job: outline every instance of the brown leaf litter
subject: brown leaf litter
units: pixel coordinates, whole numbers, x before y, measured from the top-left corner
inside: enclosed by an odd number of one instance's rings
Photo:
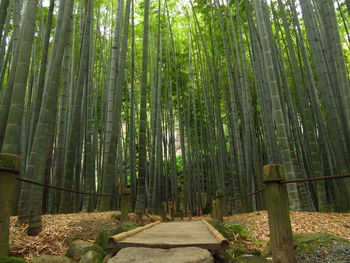
[[[291,217],[292,233],[308,234],[313,233],[321,233],[326,232],[342,238],[350,240],[350,213],[329,213],[307,212],[299,212],[293,211],[290,213]],[[235,215],[223,218],[225,222],[231,222],[246,227],[251,235],[253,240],[259,242],[250,242],[247,239],[246,245],[251,249],[261,250],[267,243],[270,237],[267,212],[265,211],[257,211],[255,212]]]
[[[43,226],[42,232],[37,237],[31,237],[26,234],[27,225],[16,225],[17,220],[16,216],[11,218],[10,234],[11,255],[24,258],[29,259],[42,255],[60,255],[64,253],[71,242],[76,239],[81,239],[90,241],[94,241],[101,230],[115,228],[119,221],[110,217],[114,214],[121,214],[115,211],[113,212],[78,213],[72,214],[48,215],[42,216]],[[292,230],[296,233],[308,233],[327,232],[343,238],[350,239],[350,213],[322,213],[300,212],[291,212]],[[251,212],[253,213],[239,214],[223,218],[225,222],[232,222],[246,227],[252,236],[251,239],[243,242],[250,248],[261,250],[269,239],[268,217],[266,211]],[[195,217],[192,219],[210,219],[209,215],[200,217]],[[150,220],[159,220],[159,217],[153,216]],[[132,222],[134,218],[133,214],[129,215]],[[255,243],[251,240],[260,241]]]
[[[11,217],[10,234],[11,255],[24,258],[29,259],[42,255],[61,255],[65,252],[70,242],[76,239],[81,239],[94,241],[100,231],[104,229],[109,229],[115,227],[117,224],[117,220],[111,219],[111,215],[121,213],[119,212],[105,212],[101,213],[80,213],[70,214],[48,215],[42,216],[42,230],[38,236],[33,237],[26,234],[28,224],[16,225],[17,217]]]

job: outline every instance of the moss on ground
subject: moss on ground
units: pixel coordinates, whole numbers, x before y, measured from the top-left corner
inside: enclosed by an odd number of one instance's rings
[[[129,231],[136,228],[140,226],[140,225],[128,222],[125,222],[121,224],[114,229],[104,230],[101,231],[96,240],[96,244],[103,248],[106,252],[111,253],[113,253],[117,250],[108,247],[108,241],[111,236],[116,235],[123,232]]]
[[[25,263],[27,262],[23,259],[14,257],[0,257],[0,263]]]
[[[330,244],[331,242],[335,241],[343,243],[350,243],[350,241],[333,235],[328,233],[313,233],[311,234],[293,234],[293,242],[295,251],[300,254],[305,253],[311,252],[317,250],[317,245],[321,244],[326,245]],[[261,254],[264,256],[267,256],[271,254],[271,251],[270,240],[263,250]]]

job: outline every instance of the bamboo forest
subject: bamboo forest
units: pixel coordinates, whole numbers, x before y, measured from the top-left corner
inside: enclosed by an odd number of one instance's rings
[[[348,214],[350,210],[350,32],[350,0],[181,0],[0,0],[0,211],[1,243],[9,243],[10,216],[16,216],[16,224],[27,224],[24,233],[29,236],[41,235],[44,215],[122,211],[125,188],[130,198],[127,212],[134,213],[139,223],[145,215],[199,217],[216,212],[215,201],[219,199],[222,217],[269,209],[270,199],[262,192],[273,184],[286,187],[287,206],[291,211]],[[274,178],[266,182],[264,165],[280,165],[283,179]],[[346,223],[350,228],[350,217]]]

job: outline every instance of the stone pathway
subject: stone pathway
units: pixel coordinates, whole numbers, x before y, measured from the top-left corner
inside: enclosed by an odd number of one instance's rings
[[[208,250],[203,249],[194,247],[179,248],[167,249],[145,248],[136,248],[132,247],[123,249],[113,258],[109,259],[108,263],[167,263],[213,263],[214,259]]]
[[[208,228],[204,222],[200,221],[192,221],[186,222],[182,221],[178,222],[161,223],[154,226],[141,232],[125,238],[120,241],[115,241],[115,246],[120,248],[131,247],[140,247],[163,248],[190,247],[197,247],[207,249],[218,249],[222,248],[222,242],[216,238]]]

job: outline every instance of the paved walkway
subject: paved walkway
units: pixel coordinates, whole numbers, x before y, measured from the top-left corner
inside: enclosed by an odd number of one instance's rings
[[[159,223],[143,231],[130,236],[114,243],[115,247],[123,248],[128,247],[139,247],[162,248],[191,247],[197,247],[207,249],[220,249],[226,245],[228,240],[224,240],[222,236],[219,239],[207,226],[206,222],[200,221],[190,221],[188,222],[182,221],[180,222]]]

